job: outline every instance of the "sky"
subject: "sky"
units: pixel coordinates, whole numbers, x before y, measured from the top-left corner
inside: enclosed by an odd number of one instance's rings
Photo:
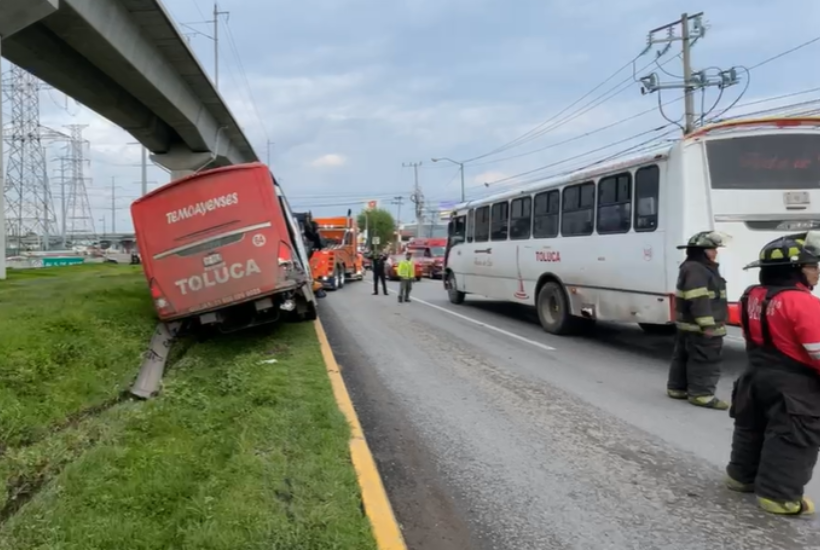
[[[415,181],[411,163],[421,163],[417,175],[428,208],[460,199],[459,167],[446,161],[430,162],[433,156],[466,161],[464,178],[468,199],[582,166],[658,138],[675,139],[681,132],[658,112],[658,93],[642,95],[630,62],[646,48],[648,31],[676,20],[685,12],[705,11],[706,34],[692,49],[693,70],[737,68],[741,83],[724,90],[710,117],[736,105],[722,116],[773,108],[790,103],[820,100],[820,89],[819,41],[759,67],[755,65],[819,35],[820,3],[794,0],[713,0],[709,2],[630,0],[615,2],[600,0],[392,0],[388,2],[373,0],[221,0],[220,52],[220,91],[263,162],[268,160],[295,210],[311,209],[315,215],[337,215],[360,210],[369,199],[396,213],[395,197],[403,197],[402,221],[411,220],[409,197]],[[140,193],[140,148],[131,136],[59,92],[41,91],[41,124],[64,132],[66,124],[87,124],[89,191],[97,231],[112,231],[112,184],[114,189],[114,228],[119,232],[132,230],[128,206]],[[210,0],[165,0],[165,5],[208,72],[214,74],[213,41],[207,37],[213,4]],[[655,71],[662,82],[679,82],[682,68],[678,43],[655,64],[656,45],[634,63],[640,77]],[[680,89],[661,93],[666,118],[679,121],[682,110]],[[149,167],[149,189],[169,182],[163,169]],[[720,91],[713,87],[705,92],[706,109],[714,105]],[[52,159],[62,154],[56,144],[48,150]]]

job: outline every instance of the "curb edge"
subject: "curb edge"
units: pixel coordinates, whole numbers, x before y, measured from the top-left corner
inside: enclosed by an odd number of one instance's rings
[[[314,324],[327,372],[338,407],[347,419],[351,432],[349,447],[353,464],[361,492],[365,512],[369,520],[378,550],[408,550],[400,528],[396,519],[376,464],[366,440],[360,423],[321,321],[317,318]]]

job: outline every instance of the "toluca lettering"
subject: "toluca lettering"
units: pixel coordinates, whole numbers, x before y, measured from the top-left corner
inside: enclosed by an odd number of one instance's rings
[[[223,265],[216,269],[209,270],[204,273],[175,281],[174,284],[179,288],[182,295],[186,295],[190,292],[198,292],[204,288],[208,288],[223,284],[235,279],[241,279],[255,273],[262,273],[259,267],[253,259],[249,259],[244,265],[241,263],[234,263],[229,266]]]
[[[219,208],[227,207],[238,203],[238,193],[231,193],[222,196],[193,204],[183,208],[166,213],[167,223],[170,224],[176,223],[182,220],[204,215]]]
[[[561,262],[560,252],[556,251],[536,251],[535,253],[537,261],[542,262]]]

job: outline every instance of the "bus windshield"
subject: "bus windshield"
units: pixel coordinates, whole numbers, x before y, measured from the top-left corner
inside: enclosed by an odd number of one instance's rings
[[[820,189],[820,134],[774,134],[770,135],[746,136],[711,140],[706,142],[706,147],[712,189],[738,190],[799,190]]]

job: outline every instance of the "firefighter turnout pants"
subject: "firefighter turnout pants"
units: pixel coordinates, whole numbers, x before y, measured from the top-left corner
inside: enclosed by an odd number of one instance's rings
[[[695,397],[714,396],[720,377],[720,365],[722,357],[723,339],[722,335],[709,337],[701,333],[681,330],[677,330],[667,386],[668,390],[688,392],[689,397]]]
[[[732,404],[729,413],[734,420],[731,459],[726,471],[732,479],[745,485],[754,486],[757,496],[777,502],[799,502],[803,495],[804,488],[811,479],[820,447],[820,378],[810,372],[802,373],[785,370],[778,367],[757,367],[746,371],[735,383],[732,394]]]

